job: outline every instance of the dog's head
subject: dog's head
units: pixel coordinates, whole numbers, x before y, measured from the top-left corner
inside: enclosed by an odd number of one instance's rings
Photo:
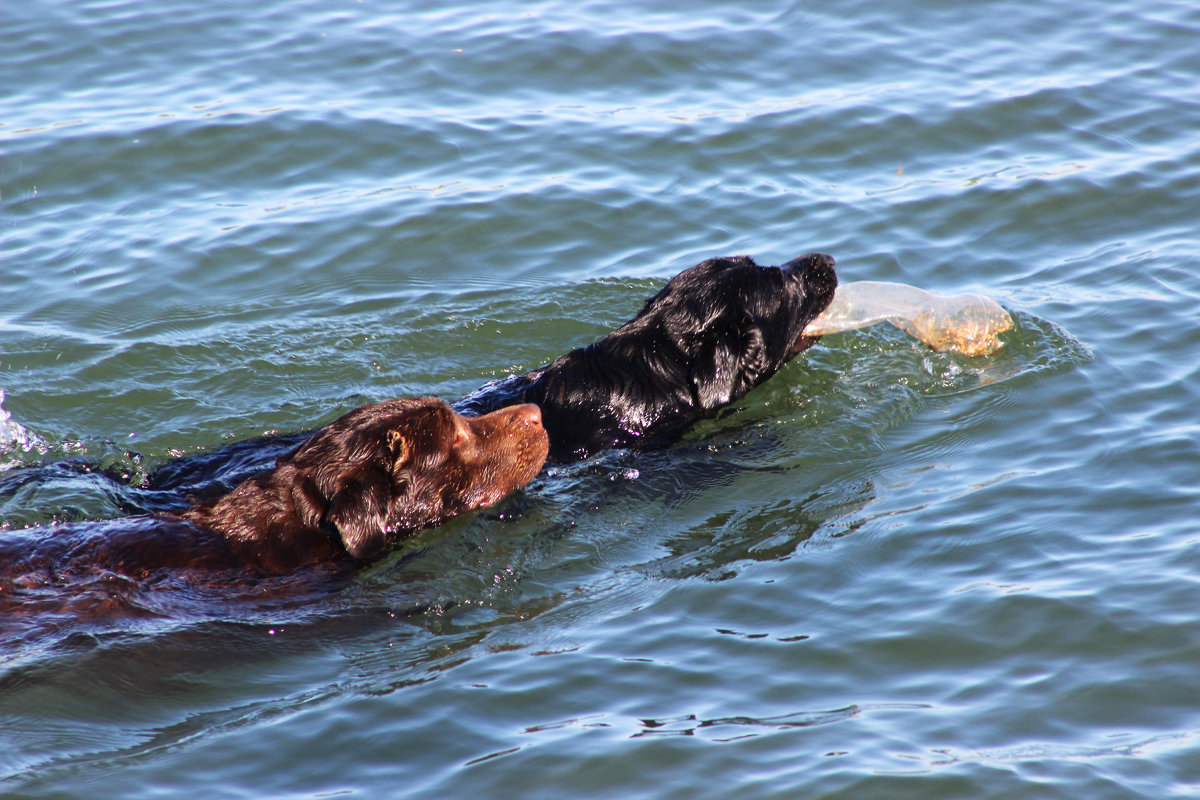
[[[462,417],[436,398],[395,399],[355,409],[322,429],[280,466],[296,477],[292,495],[301,514],[338,533],[347,552],[359,559],[375,555],[389,541],[441,523],[465,512],[491,505],[532,480],[542,467],[548,453],[548,440],[537,405],[512,406],[477,418]]]
[[[810,253],[778,267],[760,267],[747,256],[711,259],[680,273],[646,303],[636,317],[600,341],[569,352],[541,370],[530,373],[523,397],[542,406],[552,441],[553,460],[576,460],[608,447],[653,446],[669,441],[695,420],[733,401],[777,372],[788,360],[817,341],[817,337],[803,336],[804,328],[831,303],[837,283],[832,256]]]
[[[773,374],[790,359],[816,342],[818,337],[805,337],[802,330],[831,303],[837,284],[833,257],[815,252],[794,259],[781,266],[758,266],[750,257],[742,256],[710,259],[680,273],[650,300],[627,328],[643,330],[654,338],[666,339],[681,356],[677,362],[691,367],[686,380],[698,394],[701,406],[710,410],[733,400]]]
[[[786,359],[805,348],[799,341],[801,332],[832,300],[837,284],[833,256],[813,252],[796,258],[780,266],[758,266],[748,255],[710,259],[680,273],[647,302],[634,322],[654,316],[658,325],[681,340],[717,336],[729,331],[761,330],[770,356],[776,359]]]

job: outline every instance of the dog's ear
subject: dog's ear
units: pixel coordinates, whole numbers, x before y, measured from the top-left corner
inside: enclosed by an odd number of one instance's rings
[[[356,559],[367,559],[377,554],[387,544],[390,509],[393,494],[406,491],[408,482],[396,480],[408,463],[411,453],[411,441],[401,429],[390,429],[386,435],[387,448],[391,455],[391,463],[365,465],[343,481],[330,501],[327,517],[337,531],[346,550]]]
[[[337,531],[346,550],[356,559],[367,559],[377,554],[387,543],[388,510],[391,482],[381,470],[367,469],[344,481],[337,492],[330,500],[327,519]]]
[[[400,429],[392,429],[387,432],[387,442],[394,459],[393,469],[398,469],[408,461],[410,450],[410,441]]]

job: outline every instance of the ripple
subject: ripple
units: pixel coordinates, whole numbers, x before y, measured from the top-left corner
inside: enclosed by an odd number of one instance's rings
[[[79,622],[7,652],[0,702],[11,735],[3,786],[19,794],[85,794],[100,781],[116,796],[194,784],[253,795],[344,792],[334,775],[357,775],[362,788],[436,796],[487,796],[537,777],[540,795],[785,796],[1060,796],[1187,794],[1194,740],[1198,350],[1195,210],[1200,197],[1194,3],[957,6],[857,4],[832,10],[764,5],[337,5],[307,0],[246,11],[232,3],[47,2],[6,7],[0,210],[4,286],[0,309],[0,526],[126,513],[154,499],[117,489],[80,461],[133,473],[163,459],[271,430],[301,430],[361,401],[407,392],[458,396],[484,381],[533,367],[624,322],[668,276],[709,256],[747,251],[766,264],[814,249],[835,253],[843,280],[887,280],[995,295],[1017,318],[1000,354],[982,361],[934,353],[886,325],[829,338],[678,446],[656,453],[618,453],[547,473],[504,505],[426,534],[337,592],[276,602],[168,592],[138,595],[137,619]]]

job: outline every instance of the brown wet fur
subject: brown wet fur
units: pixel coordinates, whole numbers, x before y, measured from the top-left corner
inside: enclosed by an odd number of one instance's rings
[[[282,571],[309,562],[337,558],[370,559],[389,544],[459,515],[494,503],[533,480],[546,460],[548,441],[537,406],[524,404],[475,418],[460,416],[438,399],[394,399],[356,409],[317,432],[292,455],[281,459],[271,471],[248,479],[230,493],[182,512],[179,516],[223,537],[238,560],[265,571]]]
[[[379,554],[389,545],[469,511],[494,504],[536,477],[547,456],[548,440],[538,407],[524,403],[475,418],[458,415],[439,399],[392,399],[355,409],[320,430],[272,468],[247,480],[226,494],[176,513],[40,528],[0,535],[0,607],[14,592],[90,580],[148,580],[166,570],[242,571],[259,576],[278,575],[303,566],[360,563]]]

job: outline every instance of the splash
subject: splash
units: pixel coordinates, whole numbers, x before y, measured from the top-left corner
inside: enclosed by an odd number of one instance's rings
[[[6,391],[0,387],[0,472],[11,468],[19,462],[6,458],[11,454],[21,452],[27,453],[34,452],[44,455],[51,449],[50,445],[47,441],[16,421],[12,419],[11,413],[6,410],[3,405],[6,398]]]

